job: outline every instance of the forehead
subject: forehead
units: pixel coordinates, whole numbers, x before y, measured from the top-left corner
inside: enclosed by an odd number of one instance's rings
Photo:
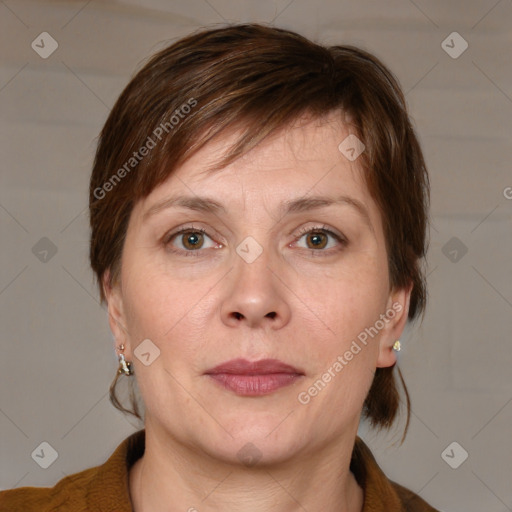
[[[339,149],[340,144],[355,131],[346,115],[336,110],[321,118],[301,117],[268,137],[254,148],[226,166],[219,169],[213,169],[227,154],[243,133],[243,127],[224,131],[198,151],[184,163],[172,171],[167,179],[140,202],[139,208],[145,210],[172,193],[178,192],[201,195],[214,195],[231,205],[255,195],[269,199],[295,196],[305,196],[311,193],[339,192],[356,194],[363,202],[369,199],[359,160],[351,161]]]

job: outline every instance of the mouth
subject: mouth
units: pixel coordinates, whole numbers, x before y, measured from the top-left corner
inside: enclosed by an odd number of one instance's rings
[[[259,396],[269,394],[281,388],[291,385],[304,376],[304,372],[279,360],[273,359],[265,359],[258,361],[251,362],[244,359],[233,359],[217,366],[204,373],[221,386],[231,391],[240,396]]]

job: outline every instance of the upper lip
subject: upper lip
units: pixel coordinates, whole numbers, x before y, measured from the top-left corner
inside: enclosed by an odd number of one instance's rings
[[[220,364],[206,371],[205,374],[225,374],[248,375],[259,375],[280,373],[303,374],[303,372],[290,365],[276,359],[264,359],[252,362],[241,358],[233,359]]]

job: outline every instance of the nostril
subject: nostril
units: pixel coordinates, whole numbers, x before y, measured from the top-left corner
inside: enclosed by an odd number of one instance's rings
[[[272,319],[274,319],[276,315],[276,312],[271,312],[267,314],[266,317],[268,317]]]

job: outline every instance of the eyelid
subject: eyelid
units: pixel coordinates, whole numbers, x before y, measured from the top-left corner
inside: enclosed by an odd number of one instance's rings
[[[187,224],[180,227],[172,229],[166,232],[162,238],[163,243],[166,244],[170,243],[171,239],[183,233],[188,232],[198,232],[202,233],[207,236],[213,240],[213,237],[222,239],[223,237],[219,236],[216,231],[212,230],[197,226],[193,224]],[[223,241],[218,242],[215,240],[219,245],[224,245]],[[213,235],[209,232],[213,231]]]
[[[312,226],[305,227],[301,227],[295,236],[301,236],[307,233],[317,231],[323,231],[327,232],[336,236],[341,240],[348,242],[348,241],[344,234],[332,227],[323,223]]]

